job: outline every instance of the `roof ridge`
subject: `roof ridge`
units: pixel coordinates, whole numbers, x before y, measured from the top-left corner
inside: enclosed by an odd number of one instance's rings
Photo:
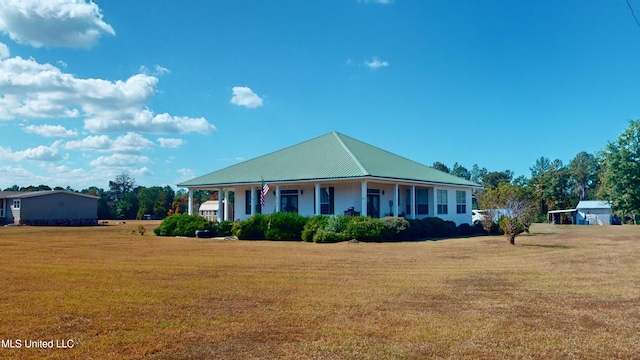
[[[341,146],[354,161],[360,170],[362,171],[363,175],[370,175],[370,174],[364,167],[357,158],[346,145],[342,140],[339,135],[343,135],[335,131],[334,131],[332,132]]]

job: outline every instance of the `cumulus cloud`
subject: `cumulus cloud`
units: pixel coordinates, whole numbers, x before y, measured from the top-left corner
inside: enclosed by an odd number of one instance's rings
[[[151,160],[146,156],[123,154],[113,154],[109,156],[101,156],[96,159],[92,160],[89,164],[95,167],[124,167],[134,165],[141,163],[147,163]]]
[[[20,57],[0,59],[0,120],[47,118],[85,118],[85,129],[94,132],[118,132],[137,131],[153,133],[181,133],[196,132],[207,134],[216,131],[215,127],[202,117],[194,118],[172,115],[165,113],[156,115],[144,106],[156,92],[158,77],[138,73],[125,80],[112,81],[100,79],[81,79],[69,74],[50,64],[41,64],[33,59],[24,59]]]
[[[61,125],[42,125],[38,126],[34,125],[29,125],[24,128],[24,132],[31,133],[45,137],[72,137],[77,136],[77,131],[67,129]]]
[[[176,148],[184,144],[184,140],[176,138],[158,138],[157,140],[161,147],[166,148]]]
[[[106,135],[101,135],[99,136],[89,136],[83,139],[79,140],[68,141],[64,144],[64,148],[74,150],[79,150],[83,151],[92,150],[108,150],[112,144],[112,140]]]
[[[58,148],[62,141],[58,140],[50,146],[41,145],[33,148],[29,148],[21,151],[13,151],[9,148],[0,147],[0,160],[7,161],[22,161],[26,160],[37,161],[57,161],[63,159],[63,157],[59,152]]]
[[[94,136],[89,136],[80,140],[68,141],[63,147],[67,149],[86,151],[95,151],[115,153],[139,153],[146,149],[154,146],[153,142],[139,134],[130,132],[121,136],[120,136],[113,140],[106,135]]]
[[[83,0],[5,0],[0,2],[0,31],[6,34],[16,42],[29,44],[35,47],[49,46],[54,47],[78,47],[89,48],[95,44],[102,35],[115,35],[114,29],[107,23],[103,19],[100,8],[92,1],[87,2]]]
[[[373,57],[372,60],[366,60],[364,61],[364,65],[374,70],[378,69],[379,68],[386,67],[390,66],[388,61],[380,61],[377,57]]]
[[[10,51],[6,44],[0,42],[0,60],[3,59],[8,58],[10,55]]]
[[[263,99],[253,92],[249,87],[243,86],[232,87],[233,96],[230,102],[237,105],[242,106],[249,108],[254,108],[258,107],[263,106]]]

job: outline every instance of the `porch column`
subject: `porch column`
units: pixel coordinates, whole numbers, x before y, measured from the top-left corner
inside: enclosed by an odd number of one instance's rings
[[[224,191],[221,187],[219,190],[218,188],[218,220],[219,222],[224,220],[223,216],[224,214]]]
[[[193,215],[193,190],[192,188],[188,188],[188,215]]]
[[[416,201],[416,188],[414,184],[411,188],[410,204],[411,210],[411,219],[416,219],[416,205],[415,207]]]
[[[316,182],[314,190],[315,192],[315,210],[314,208],[315,215],[320,215],[321,209],[321,201],[320,184]]]
[[[361,184],[361,197],[362,195],[361,202],[361,207],[362,205],[361,211],[361,215],[364,216],[368,216],[367,211],[367,181],[363,180]]]
[[[276,204],[275,209],[276,212],[280,212],[281,211],[280,206],[281,205],[280,198],[280,187],[278,184],[276,187]]]
[[[252,217],[255,213],[256,204],[255,193],[255,188],[253,185],[250,189],[250,214]]]
[[[396,184],[394,186],[394,208],[393,206],[394,217],[398,217],[399,215],[399,210],[398,212],[399,206],[399,186],[400,185]]]
[[[225,193],[224,210],[224,220],[229,220],[229,209],[228,196],[229,192],[228,189]]]

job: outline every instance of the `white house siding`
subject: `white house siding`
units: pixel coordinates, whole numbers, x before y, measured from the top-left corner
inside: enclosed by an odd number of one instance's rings
[[[416,218],[433,217],[439,217],[445,220],[453,221],[458,225],[464,223],[471,224],[472,195],[470,190],[456,187],[438,187],[416,186],[416,190],[421,189],[428,189],[428,214],[418,215],[416,210]],[[321,187],[334,187],[334,214],[342,214],[352,206],[356,212],[362,213],[362,203],[361,182],[339,182],[331,184],[321,183]],[[280,185],[280,191],[291,190],[298,190],[298,213],[304,216],[315,216],[314,200],[315,184],[302,183],[293,185]],[[380,189],[380,217],[384,217],[390,213],[393,214],[394,209],[389,207],[389,201],[399,201],[394,199],[395,185],[390,183],[377,183],[370,181],[367,185],[368,189]],[[250,213],[246,215],[245,202],[246,191],[252,189],[249,187],[235,187],[235,214],[236,220],[242,220],[251,217]],[[274,212],[276,205],[276,198],[275,193],[277,184],[269,184],[270,190],[265,199],[265,204],[262,208],[262,213],[268,214]],[[411,191],[411,185],[400,185],[398,193],[400,199],[397,212],[410,219],[411,215],[407,210],[405,190]],[[447,214],[437,214],[437,189],[448,191],[448,209]],[[465,191],[466,205],[466,213],[457,215],[456,191]],[[260,202],[256,195],[255,203]],[[255,185],[254,190],[260,188]]]

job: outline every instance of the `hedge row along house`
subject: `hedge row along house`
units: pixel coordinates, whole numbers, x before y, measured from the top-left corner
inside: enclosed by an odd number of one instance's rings
[[[179,187],[187,188],[189,195],[189,214],[193,214],[193,190],[217,190],[222,201],[219,212],[223,220],[245,219],[257,213],[296,212],[304,216],[345,214],[378,217],[391,216],[411,218],[438,217],[459,224],[472,222],[472,190],[481,185],[440,171],[381,149],[337,132],[332,132],[304,142],[180,183]],[[233,215],[227,201],[229,192],[234,192],[234,204]],[[263,185],[269,190],[262,196]]]
[[[100,197],[63,190],[53,190],[49,191],[22,192],[8,191],[0,191],[0,224],[29,225],[68,225],[72,226],[97,225],[98,221],[97,210]]]

